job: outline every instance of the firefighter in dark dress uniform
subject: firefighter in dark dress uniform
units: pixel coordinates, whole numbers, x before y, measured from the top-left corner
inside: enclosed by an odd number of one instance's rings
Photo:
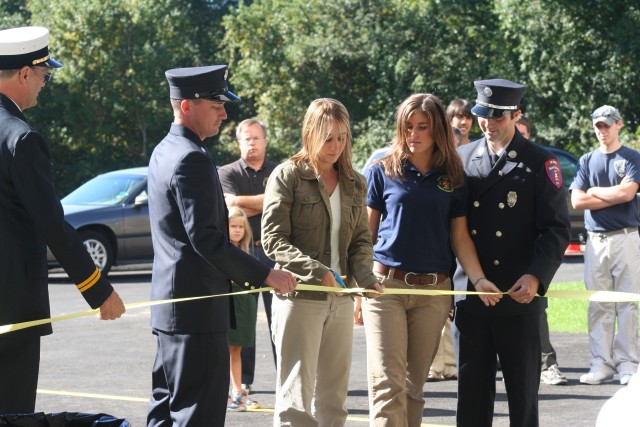
[[[51,58],[48,49],[48,29],[41,27],[24,27],[0,31],[0,239],[0,326],[50,317],[48,289],[47,245],[92,308],[100,308],[100,318],[115,319],[124,314],[125,308],[119,296],[97,268],[88,254],[78,233],[64,219],[64,213],[56,193],[52,179],[49,145],[42,135],[27,123],[23,110],[36,106],[38,93],[51,78],[49,71],[63,65]],[[47,324],[0,335],[0,413],[30,413],[34,411],[40,358],[40,337],[52,333],[52,325]]]
[[[215,135],[226,118],[224,103],[239,101],[238,97],[227,89],[227,65],[170,69],[165,73],[169,84],[174,121],[168,134],[154,150],[150,160],[148,175],[149,210],[154,252],[152,279],[152,300],[158,300],[230,293],[230,279],[248,288],[260,286],[264,283],[286,293],[295,289],[295,280],[290,273],[271,269],[230,243],[228,233],[228,213],[215,164],[203,142],[205,138]],[[229,354],[227,334],[233,314],[228,296],[193,301],[152,306],[151,325],[158,344],[152,375],[152,393],[149,404],[148,426],[224,426],[229,382]]]
[[[457,422],[459,426],[492,426],[497,364],[496,354],[500,361],[508,397],[510,424],[517,427],[538,426],[538,391],[540,379],[540,318],[547,305],[544,295],[561,262],[570,237],[570,224],[559,162],[545,149],[528,141],[516,130],[515,123],[521,113],[519,106],[525,87],[505,79],[475,81],[477,100],[473,112],[485,137],[458,149],[469,181],[468,227],[486,277],[508,295],[494,306],[485,306],[477,296],[471,296],[457,301],[456,325],[460,332],[460,341]],[[454,279],[456,289],[473,291],[474,287],[459,268]]]

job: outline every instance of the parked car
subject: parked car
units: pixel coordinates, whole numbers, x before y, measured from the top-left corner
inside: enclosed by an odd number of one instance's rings
[[[549,151],[557,158],[561,166],[564,186],[567,192],[567,202],[571,224],[571,239],[570,243],[573,245],[580,245],[584,244],[586,238],[586,234],[584,226],[584,214],[583,210],[573,209],[570,198],[569,188],[575,176],[578,162],[578,158],[572,154],[561,149],[549,147],[544,147]],[[388,152],[388,147],[375,150],[370,156],[362,170],[363,175],[369,167],[370,168],[374,161],[383,157]]]
[[[102,273],[107,275],[113,265],[152,263],[153,255],[147,197],[147,166],[110,172],[99,175],[82,185],[61,200],[66,220],[78,230],[84,240],[85,247]],[[55,259],[49,250],[48,255],[49,267],[58,266]]]

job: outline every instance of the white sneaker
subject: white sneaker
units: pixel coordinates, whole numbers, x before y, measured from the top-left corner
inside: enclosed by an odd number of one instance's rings
[[[567,384],[567,378],[563,375],[559,369],[557,364],[554,364],[546,370],[541,371],[540,380],[541,383],[551,385],[560,385]]]
[[[594,371],[590,371],[589,373],[585,374],[580,377],[580,383],[593,385],[597,385],[613,381],[613,374],[610,373],[608,374],[602,372]]]
[[[627,385],[630,381],[633,375],[631,374],[625,373],[627,374],[621,374],[620,377],[620,384],[623,385]]]

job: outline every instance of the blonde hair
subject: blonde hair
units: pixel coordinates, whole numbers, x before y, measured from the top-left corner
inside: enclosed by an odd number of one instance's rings
[[[435,147],[434,146],[432,167],[444,170],[449,177],[454,188],[462,187],[464,180],[464,172],[461,160],[456,152],[453,132],[441,101],[435,96],[431,94],[420,93],[411,95],[396,108],[396,135],[390,144],[389,153],[379,161],[384,167],[386,175],[392,178],[403,178],[403,163],[410,159],[411,155],[406,138],[409,117],[417,111],[421,112],[427,117]]]
[[[344,148],[337,162],[340,168],[347,176],[351,176],[353,172],[351,161],[351,148],[352,136],[349,123],[349,115],[347,110],[343,104],[335,99],[327,98],[321,98],[313,101],[308,108],[304,118],[302,130],[302,147],[300,151],[289,159],[298,166],[302,163],[308,163],[319,175],[320,171],[320,151],[325,141],[327,136],[331,131],[333,127],[343,125],[347,134]]]
[[[249,254],[249,246],[252,242],[253,237],[248,218],[245,213],[241,208],[237,207],[230,207],[228,218],[242,218],[244,223],[245,229],[244,235],[240,241],[238,245],[240,249]]]

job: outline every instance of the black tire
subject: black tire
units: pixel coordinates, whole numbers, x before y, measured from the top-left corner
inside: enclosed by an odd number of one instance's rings
[[[96,265],[104,276],[107,276],[113,264],[113,249],[107,237],[102,233],[90,230],[80,232],[86,249]]]

